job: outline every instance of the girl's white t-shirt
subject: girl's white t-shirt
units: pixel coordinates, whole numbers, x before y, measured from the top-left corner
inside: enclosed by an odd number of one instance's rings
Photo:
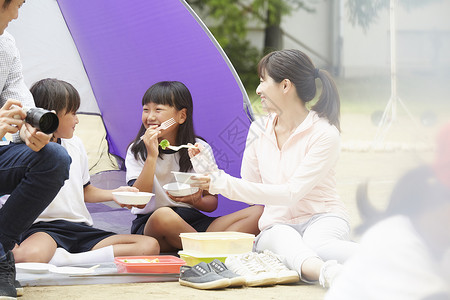
[[[153,192],[155,194],[146,206],[142,209],[133,207],[130,211],[134,214],[147,214],[152,212],[161,207],[191,207],[189,204],[176,202],[170,199],[163,188],[164,185],[176,181],[172,171],[180,171],[179,160],[180,157],[178,152],[171,154],[162,154],[162,156],[157,158],[156,167],[154,177],[152,194]],[[140,158],[137,161],[136,159],[131,151],[131,144],[127,151],[125,162],[126,168],[126,182],[137,179],[142,171],[145,162]],[[212,152],[211,147],[204,141],[196,138],[196,142],[203,145],[207,150]],[[193,170],[188,171],[193,173]]]

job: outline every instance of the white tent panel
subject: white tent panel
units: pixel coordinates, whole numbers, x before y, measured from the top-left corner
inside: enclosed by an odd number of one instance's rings
[[[56,0],[41,0],[37,1],[27,1],[19,11],[20,16],[19,21],[12,21],[7,30],[14,36],[21,55],[25,80],[28,87],[38,80],[45,78],[55,78],[69,82],[79,91],[81,98],[81,106],[78,112],[101,114],[82,62],[70,33],[67,27]],[[41,39],[43,34],[52,38],[45,40]]]

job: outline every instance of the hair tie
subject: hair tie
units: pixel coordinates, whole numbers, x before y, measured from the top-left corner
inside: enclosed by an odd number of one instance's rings
[[[317,68],[314,70],[314,78],[318,78],[319,76],[319,70],[321,69]]]

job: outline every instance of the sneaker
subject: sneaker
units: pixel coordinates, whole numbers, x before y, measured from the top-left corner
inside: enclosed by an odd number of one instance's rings
[[[16,288],[17,297],[20,297],[24,295],[24,290],[22,286],[18,280],[15,280],[14,282],[15,290]]]
[[[14,286],[16,290],[17,296],[18,297],[20,297],[24,295],[24,290],[22,286],[19,281],[15,279],[16,277],[16,270],[14,266]]]
[[[329,260],[324,263],[320,271],[319,282],[323,287],[328,288],[331,286],[334,280],[338,275],[342,268],[342,265],[336,262],[338,261],[334,260]]]
[[[230,287],[237,287],[245,285],[246,281],[244,277],[236,274],[227,268],[224,263],[217,259],[214,259],[213,261],[209,263],[209,265],[213,271],[217,273],[219,275],[230,280]]]
[[[9,251],[2,257],[0,257],[0,299],[16,299],[17,295],[16,289],[14,285],[15,279],[15,266],[14,257],[11,251]]]
[[[273,273],[267,272],[262,264],[257,259],[257,253],[253,252],[243,253],[245,254],[236,255],[232,255],[227,257],[225,261],[225,265],[233,272],[244,277],[246,281],[246,286],[264,286],[275,285],[277,282],[277,275]]]
[[[264,266],[267,271],[277,274],[277,284],[285,284],[297,282],[300,280],[299,275],[296,271],[288,269],[281,261],[278,256],[269,250],[264,250],[263,252],[259,253],[256,257]]]
[[[181,285],[187,286],[199,289],[219,289],[228,287],[230,284],[230,280],[219,275],[211,269],[209,265],[204,262],[201,262],[194,266],[182,266],[180,269],[180,276],[179,281]]]

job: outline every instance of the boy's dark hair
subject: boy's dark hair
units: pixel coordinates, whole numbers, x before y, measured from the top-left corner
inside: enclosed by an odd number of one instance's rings
[[[184,123],[179,125],[176,143],[178,145],[190,143],[194,144],[197,136],[195,135],[193,123],[193,103],[191,94],[188,88],[182,83],[178,81],[162,81],[152,85],[145,93],[142,100],[142,106],[151,103],[166,105],[173,107],[178,111],[186,108],[186,119]],[[143,124],[142,124],[135,138],[132,143],[131,151],[136,159],[142,158],[144,161],[147,156],[146,148],[143,142],[141,142],[140,137],[145,133],[146,129]],[[193,168],[186,148],[179,151],[180,157],[179,163],[181,172],[186,172]]]
[[[61,80],[50,78],[43,79],[34,83],[30,89],[34,99],[36,106],[49,110],[53,110],[59,113],[65,110],[65,113],[74,113],[80,108],[80,97],[78,91],[69,83]]]

